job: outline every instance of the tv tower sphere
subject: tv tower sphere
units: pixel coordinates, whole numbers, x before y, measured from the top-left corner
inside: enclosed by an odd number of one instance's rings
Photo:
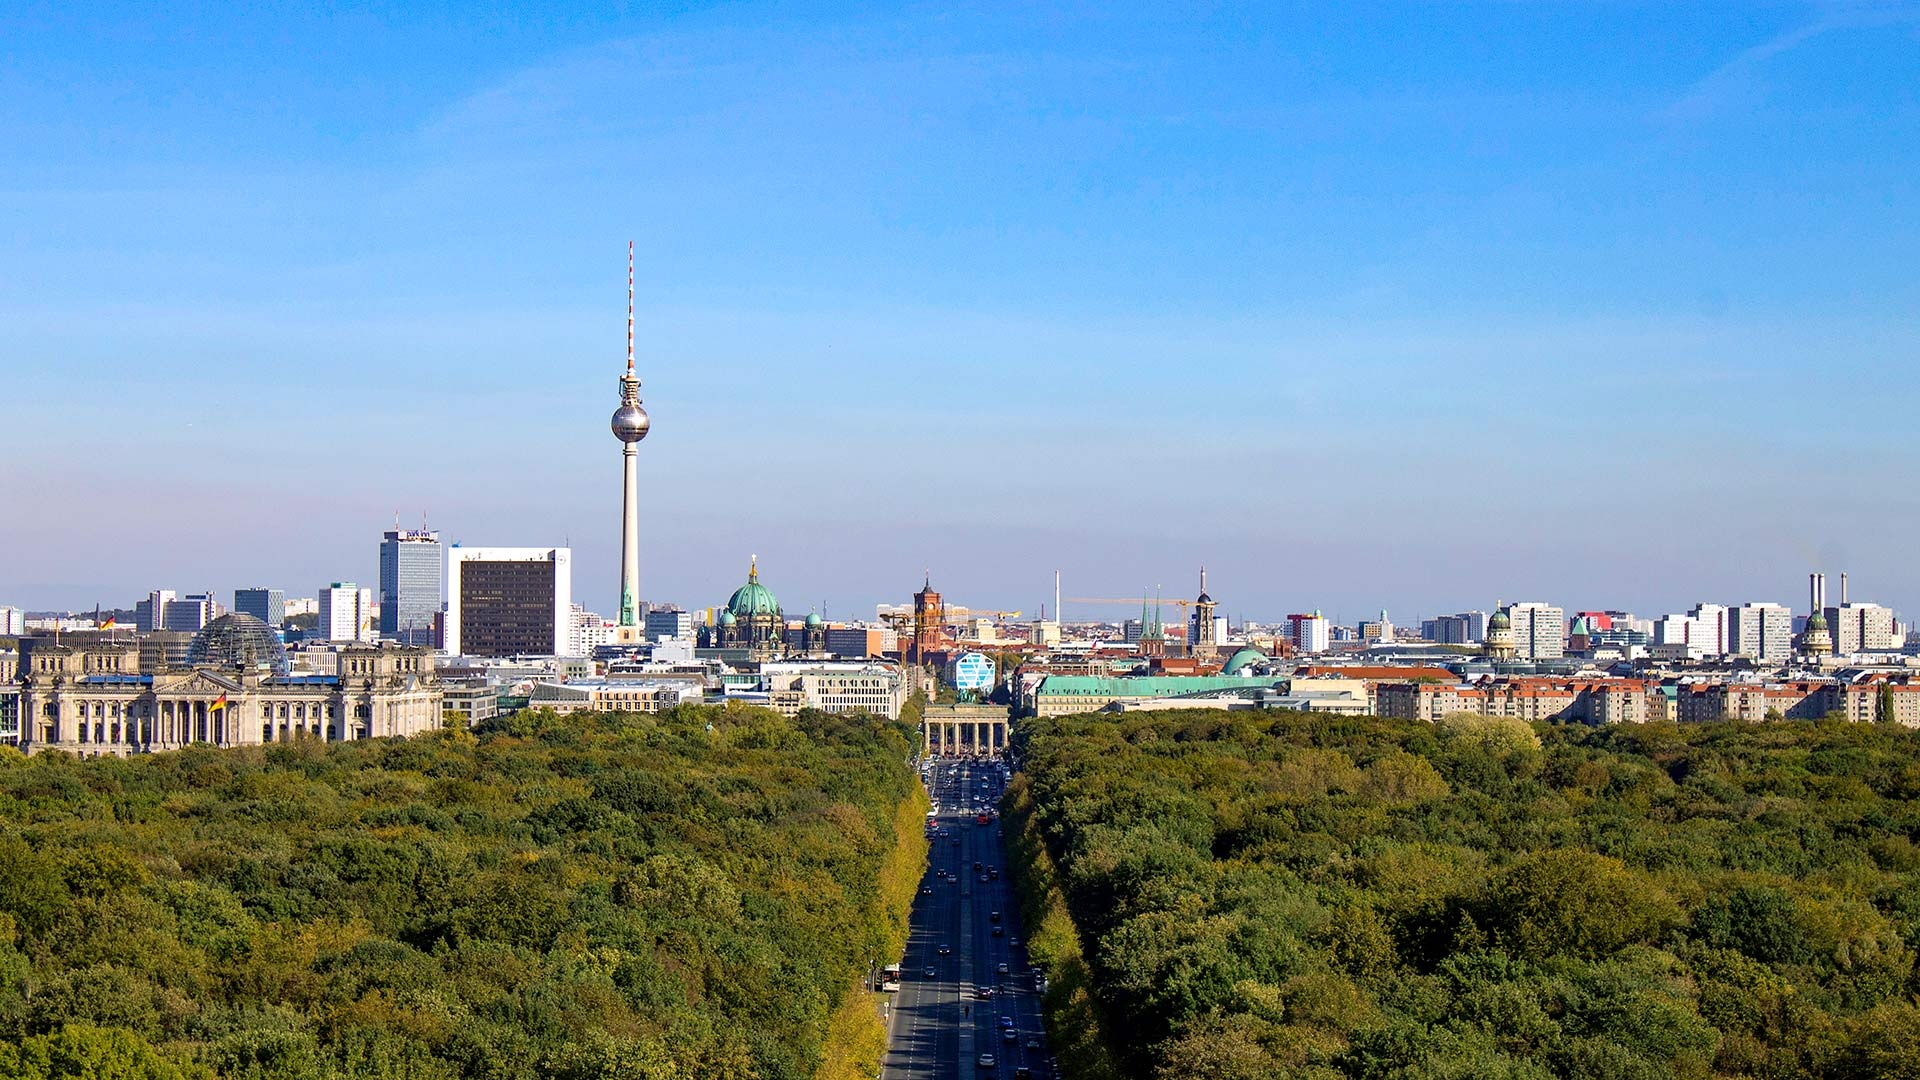
[[[611,426],[613,432],[620,441],[628,444],[637,443],[647,436],[650,426],[650,418],[637,399],[637,379],[633,385],[622,379],[622,403],[612,415]],[[630,395],[627,390],[631,384],[634,393]]]

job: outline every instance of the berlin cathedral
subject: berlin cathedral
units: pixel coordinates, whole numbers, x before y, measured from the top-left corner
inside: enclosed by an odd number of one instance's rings
[[[778,659],[797,654],[821,655],[826,650],[826,632],[823,620],[817,613],[808,615],[802,628],[795,634],[790,633],[776,597],[758,578],[756,557],[751,563],[747,581],[733,593],[713,625],[705,630],[701,647],[741,652],[748,660],[761,661]]]

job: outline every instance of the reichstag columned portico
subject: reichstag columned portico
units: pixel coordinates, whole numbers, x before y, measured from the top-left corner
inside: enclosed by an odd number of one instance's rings
[[[209,623],[190,647],[185,667],[142,671],[137,643],[66,646],[45,638],[24,640],[19,668],[21,748],[29,753],[57,749],[93,757],[175,749],[198,743],[230,747],[286,741],[302,737],[331,741],[420,734],[441,725],[441,695],[430,649],[352,644],[339,649],[337,675],[289,675],[286,653],[264,622],[235,613]]]

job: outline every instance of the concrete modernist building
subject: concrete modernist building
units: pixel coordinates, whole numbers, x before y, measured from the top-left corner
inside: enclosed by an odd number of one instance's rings
[[[1555,659],[1564,656],[1566,623],[1563,609],[1543,603],[1530,602],[1509,605],[1506,609],[1510,622],[1517,658],[1530,660]]]
[[[196,633],[221,614],[217,604],[210,593],[200,593],[169,600],[164,603],[164,612],[159,629],[172,631]]]
[[[449,549],[444,651],[448,654],[487,657],[560,654],[568,645],[572,609],[570,548],[464,548],[456,542]]]
[[[373,641],[375,632],[372,614],[372,592],[352,582],[333,582],[320,590],[318,598],[318,621],[312,638],[328,641]]]
[[[402,530],[397,527],[383,533],[379,559],[379,638],[409,645],[432,645],[435,621],[441,610],[444,555],[438,533],[430,530]]]
[[[612,432],[623,445],[622,555],[619,611],[616,620],[616,640],[623,644],[639,643],[644,637],[638,605],[637,445],[650,431],[650,418],[642,406],[639,395],[640,381],[634,372],[633,245],[629,243],[627,331],[627,367],[620,381],[620,404],[611,419]]]
[[[1885,652],[1898,651],[1902,643],[1895,638],[1895,621],[1892,609],[1873,603],[1851,603],[1843,600],[1841,606],[1825,608],[1825,616],[1835,654],[1841,656],[1863,652]]]
[[[336,676],[288,676],[285,650],[266,623],[247,615],[233,614],[216,619],[194,637],[184,668],[144,671],[136,644],[107,642],[68,646],[48,637],[23,640],[20,685],[21,746],[28,753],[54,748],[86,756],[116,755],[174,749],[201,742],[231,748],[307,737],[330,741],[419,734],[441,726],[441,698],[431,650],[351,644],[340,648]]]
[[[164,622],[166,606],[177,598],[173,590],[157,590],[150,593],[147,598],[136,603],[136,628],[143,631],[156,631],[166,629]]]
[[[1288,630],[1288,641],[1298,653],[1319,653],[1327,651],[1331,646],[1331,624],[1319,611],[1309,614],[1291,614],[1287,616]]]
[[[1784,663],[1792,657],[1792,612],[1787,606],[1770,603],[1747,603],[1728,610],[1728,650],[1730,654],[1766,663]]]
[[[253,616],[276,630],[286,621],[286,598],[283,590],[267,588],[236,589],[234,593],[233,609],[235,613]]]

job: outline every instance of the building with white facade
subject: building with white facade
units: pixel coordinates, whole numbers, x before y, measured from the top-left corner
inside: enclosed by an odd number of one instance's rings
[[[0,634],[17,636],[25,633],[25,611],[17,607],[5,606],[0,606]]]
[[[318,621],[313,636],[320,641],[376,641],[377,634],[373,614],[372,591],[353,582],[332,582],[320,590],[318,598]]]
[[[771,706],[790,715],[804,708],[836,713],[862,711],[892,719],[898,718],[907,696],[905,681],[898,667],[890,664],[847,662],[776,662],[763,665],[761,671],[761,689],[769,694]]]
[[[1836,656],[1856,653],[1897,651],[1902,644],[1895,636],[1895,620],[1891,609],[1877,604],[1869,603],[1843,602],[1839,607],[1827,607],[1825,614]]]
[[[1319,611],[1308,614],[1290,614],[1287,618],[1287,639],[1296,651],[1306,653],[1317,653],[1327,651],[1332,644],[1332,628],[1330,622]]]
[[[1792,610],[1782,604],[1751,602],[1730,609],[1728,613],[1728,653],[1766,663],[1785,663],[1792,656]]]
[[[568,647],[572,614],[570,548],[464,547],[457,543],[449,546],[444,651],[449,654],[488,657],[559,655]]]
[[[1516,658],[1526,660],[1555,659],[1565,656],[1565,614],[1562,608],[1539,602],[1510,604],[1506,609],[1510,621]]]

